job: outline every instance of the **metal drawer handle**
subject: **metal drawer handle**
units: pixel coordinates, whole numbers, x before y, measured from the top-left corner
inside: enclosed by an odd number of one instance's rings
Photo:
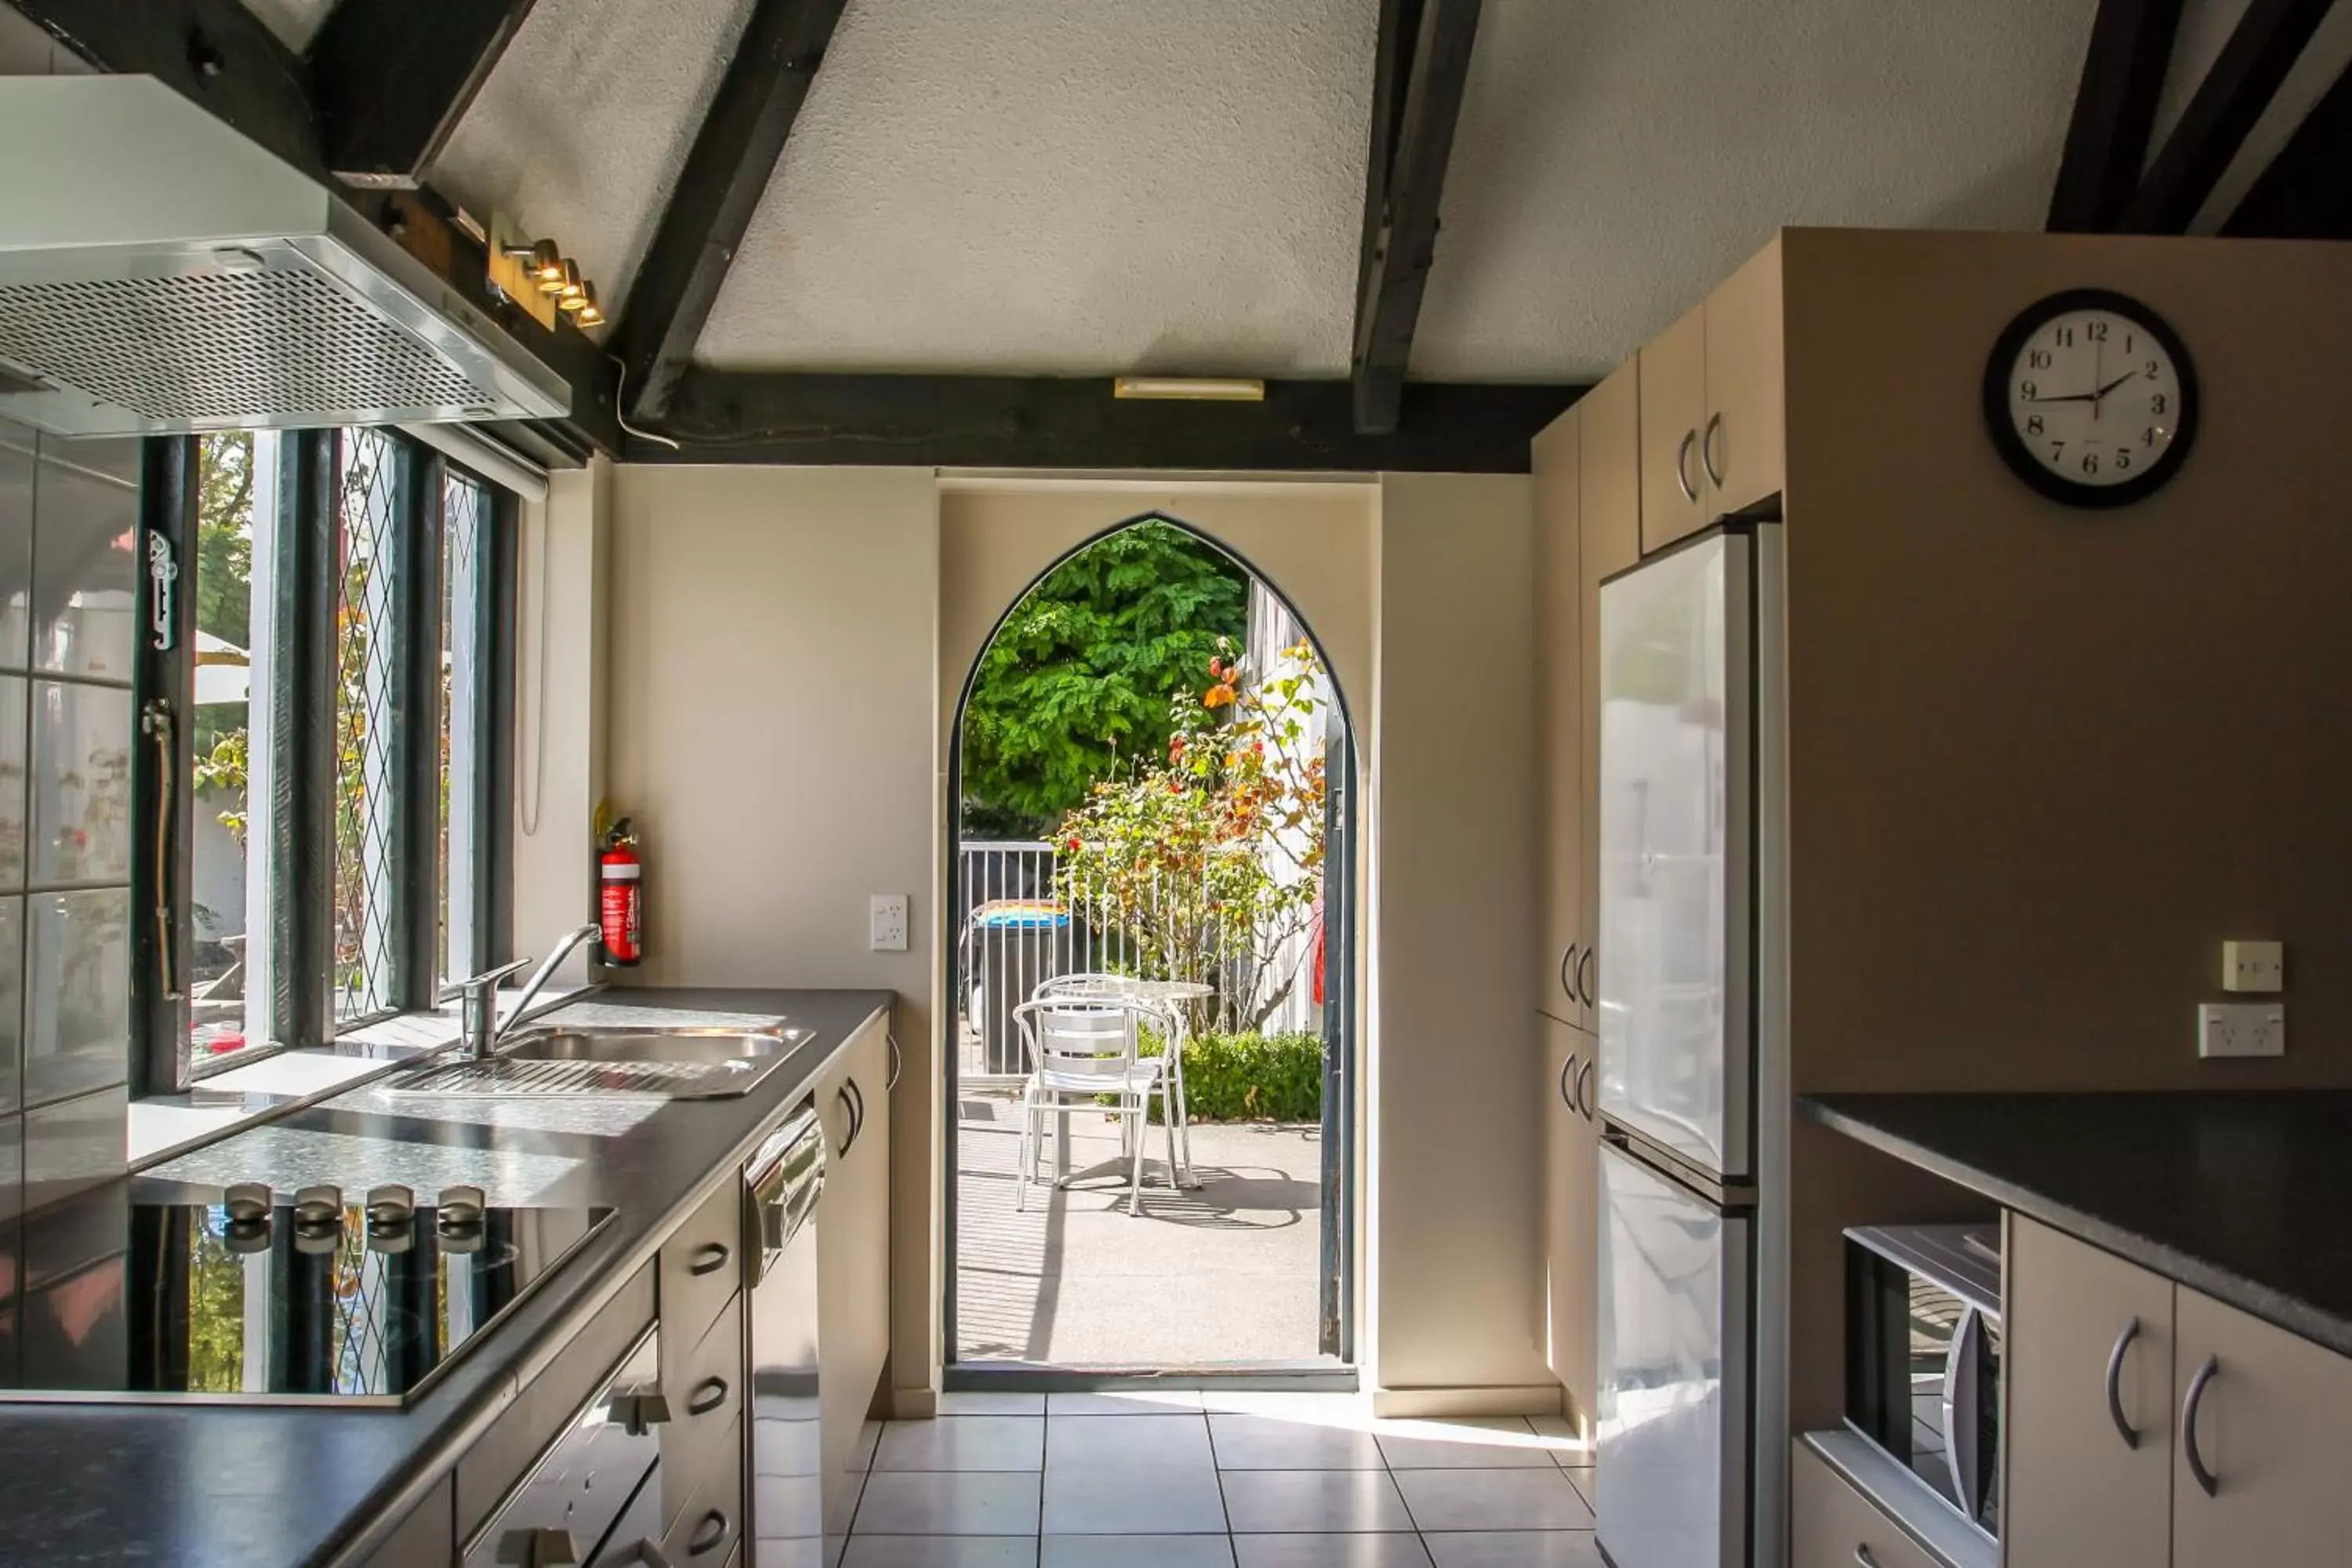
[[[854,1093],[854,1080],[850,1080],[836,1089],[836,1095],[849,1119],[848,1128],[837,1152],[837,1156],[846,1156],[857,1139],[862,1127],[862,1116],[858,1101]]]
[[[1593,991],[1593,973],[1597,964],[1597,949],[1587,947],[1578,965],[1578,988],[1580,999],[1587,1007],[1596,1007],[1597,1003]]]
[[[1578,1109],[1571,1086],[1572,1079],[1576,1073],[1580,1053],[1571,1051],[1568,1054],[1559,1075],[1559,1093],[1564,1103],[1573,1110]]]
[[[1596,1059],[1586,1059],[1579,1075],[1577,1089],[1577,1106],[1588,1121],[1594,1120],[1596,1114],[1591,1096],[1591,1086]]]
[[[894,1033],[887,1033],[885,1037],[888,1047],[890,1065],[886,1079],[886,1093],[894,1090],[902,1074],[903,1067],[903,1054]]]
[[[1580,943],[1572,942],[1564,950],[1559,967],[1559,978],[1562,992],[1572,1001],[1581,1001],[1575,978],[1580,963]]]
[[[2114,1343],[2107,1363],[2105,1380],[2105,1397],[2111,1420],[2128,1450],[2137,1450],[2140,1434],[2127,1422],[2121,1402],[2120,1379],[2127,1352],[2141,1330],[2140,1321],[2135,1316],[2128,1320]]]
[[[2205,1464],[2200,1448],[2197,1422],[2204,1394],[2218,1372],[2218,1359],[2209,1355],[2201,1364],[2192,1378],[2185,1397],[2182,1415],[2182,1439],[2184,1458],[2196,1483],[2209,1499],[2217,1495],[2218,1479]]]
[[[1714,456],[1717,437],[1723,427],[1723,415],[1718,411],[1710,416],[1700,444],[1700,455],[1708,478],[1712,484],[1720,489],[1724,482]]]
[[[724,1543],[729,1532],[729,1521],[725,1513],[714,1509],[707,1513],[688,1541],[688,1551],[689,1556],[703,1556]]]
[[[1876,1568],[1875,1559],[1866,1543],[1858,1543],[1854,1550],[1854,1560],[1860,1568]]]
[[[688,1268],[689,1274],[696,1277],[704,1277],[719,1271],[726,1267],[731,1256],[730,1248],[725,1243],[707,1243],[698,1248]]]
[[[1694,430],[1686,431],[1679,446],[1675,461],[1675,477],[1678,487],[1688,501],[1696,504],[1698,499],[1696,489],[1689,473],[1689,461],[1693,448],[1697,443],[1697,431]]]
[[[705,1415],[725,1405],[730,1386],[723,1378],[713,1376],[698,1384],[687,1405],[689,1414],[695,1415]]]

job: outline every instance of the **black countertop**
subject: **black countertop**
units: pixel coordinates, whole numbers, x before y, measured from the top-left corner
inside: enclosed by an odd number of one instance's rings
[[[2305,1338],[2352,1357],[2352,1231],[2341,1209],[2352,1194],[2352,1091],[2121,1093],[1832,1094],[1799,1100],[1801,1114]]]
[[[481,1180],[493,1202],[614,1206],[616,1215],[411,1405],[398,1411],[191,1405],[8,1405],[0,1408],[0,1560],[49,1565],[142,1563],[249,1568],[356,1561],[514,1397],[517,1388],[652,1256],[660,1242],[720,1180],[730,1179],[759,1138],[865,1025],[892,1004],[888,992],[644,990],[601,994],[562,1012],[620,1008],[680,1024],[761,1020],[813,1029],[813,1038],[752,1094],[735,1100],[660,1103],[392,1100],[368,1087],[247,1131],[27,1220],[6,1263],[35,1278],[56,1260],[123,1244],[103,1233],[127,1190],[150,1202],[200,1197],[218,1172],[290,1186],[323,1162],[345,1183],[404,1180],[411,1162],[421,1191],[440,1181]]]

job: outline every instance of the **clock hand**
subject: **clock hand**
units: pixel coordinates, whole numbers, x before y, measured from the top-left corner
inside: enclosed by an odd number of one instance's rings
[[[2127,372],[2126,374],[2099,387],[2095,395],[2100,399],[2112,393],[2117,388],[2135,378],[2137,372]]]
[[[2027,399],[2028,403],[2051,404],[2064,402],[2095,402],[2100,394],[2095,392],[2076,395],[2068,395],[2051,396],[2038,396]]]

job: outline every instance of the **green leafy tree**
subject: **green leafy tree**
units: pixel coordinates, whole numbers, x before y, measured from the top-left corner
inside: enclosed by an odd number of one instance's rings
[[[254,479],[254,438],[249,431],[208,435],[201,442],[194,589],[197,627],[242,649],[251,648],[250,585],[252,564],[251,506]],[[244,723],[229,724],[220,705],[206,705],[194,712],[194,754],[207,758],[232,731],[237,736],[236,752],[241,756]]]
[[[1151,520],[1107,536],[1066,560],[1023,598],[982,655],[964,720],[962,758],[963,814],[967,831],[1034,837],[1087,799],[1091,787],[1128,761],[1161,755],[1171,731],[1171,699],[1190,687],[1223,640],[1243,637],[1248,611],[1245,571],[1220,551],[1172,524]]]

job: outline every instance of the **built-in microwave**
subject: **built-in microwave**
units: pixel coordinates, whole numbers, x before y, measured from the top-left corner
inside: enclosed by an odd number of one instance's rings
[[[1903,1466],[1940,1500],[1989,1536],[1999,1536],[1999,1412],[2002,1357],[2000,1250],[1998,1226],[1938,1225],[1854,1228],[1846,1231],[1846,1423]]]

